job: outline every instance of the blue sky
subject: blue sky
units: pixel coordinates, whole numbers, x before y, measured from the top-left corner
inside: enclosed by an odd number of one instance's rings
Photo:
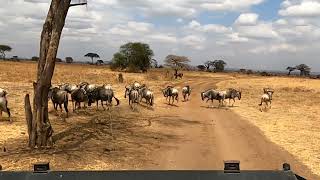
[[[320,0],[175,0],[169,1],[157,0],[97,0],[89,2],[88,7],[72,7],[69,11],[58,54],[60,58],[71,56],[80,61],[88,61],[83,55],[89,52],[97,52],[103,60],[110,60],[121,44],[134,41],[149,43],[155,54],[155,58],[160,62],[169,54],[174,54],[188,56],[194,65],[200,64],[207,60],[222,58],[228,63],[228,67],[274,70],[282,70],[289,66],[304,63],[310,65],[313,71],[320,71],[319,53],[320,43]],[[42,25],[49,6],[49,0],[0,0],[0,44],[8,44],[14,48],[8,56],[17,55],[23,57],[29,57],[37,55],[39,50],[39,39]]]

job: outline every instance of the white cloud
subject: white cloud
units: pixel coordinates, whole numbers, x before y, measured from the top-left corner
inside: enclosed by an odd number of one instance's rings
[[[241,37],[240,38],[239,33],[231,33],[233,34],[229,34],[228,37],[231,38],[227,41],[234,42],[248,42],[249,40],[249,39],[245,37]]]
[[[279,38],[279,36],[277,32],[274,29],[271,23],[258,23],[257,25],[251,26],[239,26],[236,28],[238,33],[242,36],[250,38],[267,39],[275,38]]]
[[[265,53],[263,54],[270,53],[274,53],[283,52],[294,53],[298,51],[298,48],[296,46],[289,44],[275,44],[275,45],[259,47],[249,50],[249,52],[256,54]]]
[[[179,23],[183,23],[185,21],[181,18],[178,18],[176,21]]]
[[[231,29],[222,25],[216,24],[208,24],[202,25],[198,22],[194,20],[193,20],[188,24],[188,28],[193,30],[196,31],[201,32],[205,32],[210,33],[208,32],[219,33],[226,33],[231,31]]]
[[[205,3],[201,4],[201,7],[207,9],[207,10],[220,11],[237,11],[247,9],[254,5],[257,5],[263,2],[265,0],[221,0],[217,1],[208,1]]]
[[[189,35],[184,37],[181,39],[182,44],[185,45],[189,46],[198,50],[200,50],[204,48],[203,45],[204,40],[205,42],[205,38],[201,36],[193,35]]]
[[[241,13],[243,14],[239,14],[241,15],[236,19],[235,24],[242,25],[255,25],[257,23],[259,15],[254,13]]]
[[[303,1],[299,4],[295,4],[293,5],[289,3],[285,3],[285,8],[280,10],[279,13],[280,15],[285,16],[302,16],[307,17],[320,16],[320,2],[314,1]]]
[[[154,34],[149,36],[149,38],[156,41],[157,42],[173,43],[176,43],[177,42],[177,38],[176,37],[165,34],[160,34],[160,33],[158,34]]]

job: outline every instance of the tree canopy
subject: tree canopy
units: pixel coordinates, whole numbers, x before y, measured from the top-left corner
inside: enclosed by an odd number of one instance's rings
[[[175,69],[175,70],[187,68],[188,67],[188,63],[190,62],[189,58],[185,56],[169,55],[165,58],[165,63],[166,65],[171,67]]]
[[[66,57],[65,59],[66,63],[72,63],[73,62],[73,58],[71,57]]]
[[[93,59],[96,58],[100,58],[100,56],[98,54],[94,53],[87,53],[87,54],[83,56],[88,57],[90,57],[92,61],[92,65],[93,63]]]
[[[297,65],[296,68],[296,69],[300,71],[300,75],[302,76],[306,75],[310,75],[311,68],[307,65],[305,64],[299,64],[301,65]]]
[[[5,53],[6,51],[9,52],[13,49],[9,46],[7,45],[0,45],[0,57],[4,59],[5,59],[6,54]]]
[[[224,71],[225,66],[227,63],[225,61],[221,60],[215,60],[212,62],[215,69],[215,71]]]
[[[148,44],[143,43],[139,42],[130,42],[125,44],[120,47],[119,52],[115,53],[112,60],[112,68],[117,69],[115,68],[119,68],[122,70],[128,68],[129,71],[135,72],[140,71],[140,70],[144,72],[151,67],[152,62],[152,58],[154,55],[153,51]]]

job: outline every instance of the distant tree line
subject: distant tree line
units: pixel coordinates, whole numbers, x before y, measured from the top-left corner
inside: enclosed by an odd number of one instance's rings
[[[214,72],[220,72],[224,71],[225,67],[228,64],[223,60],[210,60],[208,61],[207,61],[203,64],[197,66],[198,70],[203,71],[210,71],[210,68],[213,68]]]

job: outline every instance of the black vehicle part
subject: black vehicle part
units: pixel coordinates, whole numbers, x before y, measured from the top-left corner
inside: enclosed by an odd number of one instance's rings
[[[191,170],[189,171],[185,170],[155,171],[49,171],[49,163],[39,163],[34,166],[34,172],[22,171],[18,172],[6,171],[0,171],[0,180],[43,180],[41,179],[50,180],[121,180],[189,180],[256,180],[304,180],[305,178],[295,174],[290,170],[268,170],[255,171],[247,170],[240,170],[239,162],[235,161],[225,161],[225,171],[214,170],[198,171]],[[230,171],[236,171],[236,173],[230,173]],[[283,164],[283,168],[284,167],[288,165]]]

